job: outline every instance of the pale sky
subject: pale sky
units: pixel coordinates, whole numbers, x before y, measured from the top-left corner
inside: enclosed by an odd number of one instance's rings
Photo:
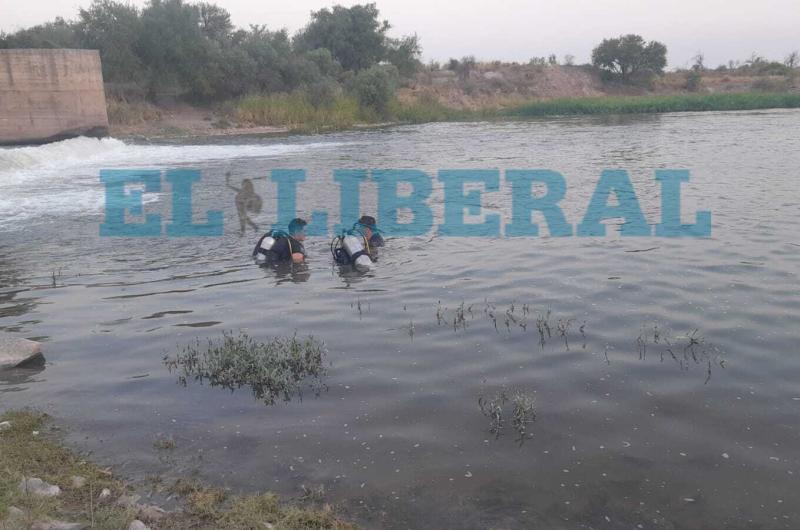
[[[417,32],[423,47],[423,59],[444,61],[451,57],[474,55],[480,60],[526,61],[534,56],[546,56],[554,52],[560,59],[566,54],[574,55],[578,63],[588,62],[592,49],[604,38],[627,33],[638,33],[648,40],[658,40],[668,45],[669,68],[688,66],[699,50],[704,53],[707,66],[713,67],[732,59],[745,60],[754,52],[771,59],[782,60],[791,51],[800,49],[800,0],[526,0],[462,0],[447,2],[432,0],[376,0],[381,15],[392,24],[391,35],[396,36]],[[308,0],[220,0],[213,2],[228,9],[235,25],[264,24],[271,29],[287,28],[293,33],[307,22],[310,11],[337,4],[349,5],[365,2]],[[80,6],[88,6],[92,0],[0,0],[0,30],[9,31],[51,20],[55,17],[74,18]],[[143,5],[145,0],[132,0],[134,4]]]

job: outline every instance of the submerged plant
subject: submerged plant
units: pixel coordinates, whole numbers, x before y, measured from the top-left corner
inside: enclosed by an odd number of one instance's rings
[[[505,391],[501,390],[493,397],[488,399],[482,395],[478,397],[478,404],[482,413],[490,420],[490,433],[495,434],[495,438],[499,438],[504,424],[503,407],[508,400]]]
[[[202,383],[206,381],[213,387],[218,385],[231,391],[249,386],[255,398],[273,406],[278,398],[289,401],[295,396],[301,398],[304,380],[317,396],[327,387],[322,380],[325,375],[324,360],[326,353],[325,344],[311,336],[299,340],[296,335],[291,337],[274,337],[266,342],[259,342],[244,333],[236,335],[224,331],[222,339],[209,339],[204,348],[198,338],[173,357],[166,356],[163,361],[170,371],[178,373],[178,383],[186,386],[190,379]]]
[[[534,422],[536,417],[534,406],[534,401],[533,397],[518,391],[511,400],[512,404],[512,427],[518,435],[517,440],[520,446],[528,436],[527,430],[528,426]]]

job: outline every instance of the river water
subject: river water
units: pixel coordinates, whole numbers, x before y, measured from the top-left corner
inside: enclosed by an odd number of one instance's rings
[[[800,524],[800,432],[800,287],[800,190],[800,111],[766,111],[406,126],[305,137],[251,138],[143,145],[115,140],[76,139],[48,146],[0,150],[0,330],[45,342],[46,367],[3,374],[0,384],[0,409],[35,405],[69,425],[69,441],[137,480],[153,473],[191,474],[238,491],[272,490],[293,497],[304,487],[324,486],[326,497],[366,528],[797,528]],[[713,212],[711,238],[620,237],[616,220],[600,238],[492,238],[390,237],[375,270],[363,276],[332,267],[326,237],[308,238],[309,267],[278,272],[253,266],[249,256],[256,234],[239,235],[233,192],[223,185],[226,171],[236,184],[249,177],[264,200],[264,210],[253,219],[263,227],[275,220],[275,185],[267,177],[274,168],[305,168],[309,179],[299,187],[298,209],[303,216],[324,208],[338,221],[338,189],[330,176],[335,168],[418,168],[435,176],[438,169],[556,169],[569,184],[563,207],[569,223],[579,223],[602,169],[628,170],[649,223],[658,223],[660,197],[653,173],[658,168],[687,168],[693,178],[681,189],[685,223],[700,209]],[[226,329],[260,338],[297,333],[322,338],[328,350],[327,392],[268,407],[245,389],[233,392],[194,383],[181,387],[161,361],[196,338],[218,338]],[[204,178],[194,189],[195,211],[225,210],[225,235],[219,238],[100,238],[104,194],[100,168],[199,168]],[[509,418],[497,437],[477,403],[502,391],[535,397],[536,420],[520,444]],[[510,194],[506,185],[483,196],[484,211],[510,219]],[[169,194],[145,194],[145,209],[169,217]],[[375,213],[375,187],[365,183],[361,210]],[[535,320],[550,311],[551,334],[543,342]],[[441,220],[441,188],[436,184],[429,205]],[[175,449],[164,452],[153,445],[165,436],[175,440]],[[452,325],[463,302],[464,319]]]

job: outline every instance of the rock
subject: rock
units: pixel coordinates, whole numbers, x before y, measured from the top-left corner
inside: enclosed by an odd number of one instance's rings
[[[9,369],[14,368],[29,362],[42,359],[41,348],[41,343],[21,338],[17,338],[2,334],[0,337],[0,370]]]
[[[0,432],[6,431],[11,429],[13,425],[10,421],[2,421],[4,422],[0,422]]]
[[[124,508],[132,508],[136,507],[138,502],[141,497],[138,495],[121,495],[116,502],[117,505]]]
[[[105,488],[103,489],[102,489],[98,497],[98,499],[102,500],[106,499],[111,496],[111,492],[109,489]]]
[[[90,525],[79,523],[71,523],[54,520],[47,520],[45,521],[38,521],[33,523],[30,530],[85,530]]]
[[[8,511],[8,516],[10,519],[19,518],[25,515],[25,512],[19,508],[15,506],[10,506],[7,511]]]
[[[85,486],[87,480],[85,477],[79,476],[72,476],[71,479],[72,488],[79,489]]]
[[[142,521],[138,520],[135,520],[130,523],[128,530],[150,530]]]
[[[143,520],[149,522],[156,522],[164,518],[168,514],[165,510],[157,506],[153,505],[139,505],[138,510],[138,517]]]
[[[51,485],[38,478],[23,478],[20,482],[19,488],[22,493],[29,493],[40,496],[51,497],[60,495],[61,489],[56,485]]]

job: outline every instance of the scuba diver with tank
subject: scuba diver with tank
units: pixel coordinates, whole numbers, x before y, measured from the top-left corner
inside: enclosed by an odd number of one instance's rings
[[[297,264],[305,262],[306,252],[304,246],[306,221],[297,217],[288,224],[288,232],[273,229],[260,238],[253,251],[253,258],[262,263],[291,262]]]
[[[335,262],[340,265],[351,265],[360,271],[371,270],[377,257],[375,248],[383,245],[384,241],[376,225],[375,217],[364,215],[354,225],[352,229],[336,236],[331,242],[331,252]]]

